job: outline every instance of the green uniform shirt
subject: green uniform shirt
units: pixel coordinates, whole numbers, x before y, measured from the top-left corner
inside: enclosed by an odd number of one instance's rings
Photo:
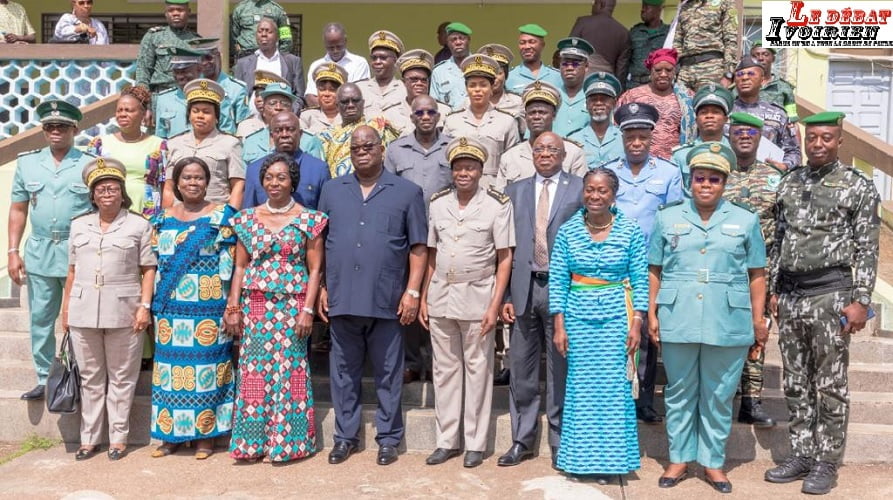
[[[12,186],[11,199],[13,203],[27,202],[31,224],[31,233],[24,246],[23,257],[28,273],[49,277],[66,277],[68,272],[68,244],[71,219],[91,210],[88,187],[82,181],[83,166],[93,157],[72,147],[57,168],[49,148],[22,154],[18,158]]]
[[[756,213],[759,218],[761,230],[767,249],[773,245],[776,222],[776,201],[778,189],[783,173],[774,166],[760,161],[756,161],[751,165],[743,169],[740,164],[728,177],[723,197],[740,205],[746,206]]]
[[[689,0],[680,8],[673,46],[679,53],[680,58],[702,54],[706,52],[718,51],[723,53],[723,70],[729,72],[734,72],[739,59],[738,40],[738,28],[737,11],[732,0]]]
[[[191,49],[188,41],[200,36],[196,33],[187,29],[173,29],[169,26],[157,26],[150,29],[142,39],[138,56],[136,62],[136,84],[147,87],[154,92],[174,87],[175,83],[170,66],[170,61],[174,47],[178,47],[186,49]]]
[[[799,120],[794,92],[794,87],[788,82],[772,74],[772,80],[760,89],[760,100],[773,103],[785,109],[791,123],[796,122]]]
[[[243,0],[232,10],[231,21],[231,42],[238,44],[243,51],[257,50],[256,31],[257,25],[263,16],[275,20],[279,31],[279,50],[283,52],[290,52],[292,48],[292,38],[288,16],[284,8],[276,2],[269,0]]]
[[[650,71],[645,68],[644,61],[652,51],[662,48],[670,26],[662,22],[657,29],[650,29],[643,23],[639,23],[633,26],[630,30],[631,48],[630,52],[629,67],[630,78],[626,88],[629,89],[648,82],[650,78]]]

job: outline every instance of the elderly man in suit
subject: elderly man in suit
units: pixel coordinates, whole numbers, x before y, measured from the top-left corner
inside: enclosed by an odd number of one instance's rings
[[[278,29],[274,20],[265,17],[257,24],[256,35],[258,49],[252,53],[239,59],[236,63],[233,72],[238,80],[245,82],[246,88],[252,89],[254,85],[255,71],[260,70],[268,71],[284,79],[298,97],[295,107],[295,112],[299,112],[304,107],[305,103],[303,96],[305,92],[305,85],[302,61],[300,57],[290,53],[280,52],[278,47],[279,43]]]
[[[546,375],[546,411],[549,424],[548,440],[552,451],[553,467],[560,441],[561,417],[567,368],[565,358],[558,353],[552,341],[553,323],[548,304],[549,256],[558,228],[581,207],[582,179],[563,170],[562,164],[566,156],[563,138],[552,132],[543,132],[534,142],[532,152],[536,175],[508,185],[506,192],[517,209],[514,214],[516,241],[510,285],[502,311],[504,321],[513,323],[509,360],[511,373],[510,386],[510,406],[513,446],[497,460],[499,466],[513,466],[532,456],[539,419],[540,395],[539,378],[542,347],[545,342],[547,352]]]

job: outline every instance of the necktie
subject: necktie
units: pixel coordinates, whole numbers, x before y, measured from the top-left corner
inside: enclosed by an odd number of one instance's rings
[[[547,269],[549,260],[547,241],[547,229],[550,210],[548,188],[552,181],[549,179],[544,179],[536,207],[535,237],[534,258],[535,263],[539,270],[543,270]]]

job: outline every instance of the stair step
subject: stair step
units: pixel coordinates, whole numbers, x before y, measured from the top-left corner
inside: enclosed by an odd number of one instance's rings
[[[21,308],[0,308],[0,329],[6,332],[11,332],[28,333],[30,330],[30,319],[28,310]]]

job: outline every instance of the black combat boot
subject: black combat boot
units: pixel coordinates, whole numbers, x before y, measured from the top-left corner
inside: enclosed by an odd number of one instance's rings
[[[837,466],[833,463],[823,461],[819,461],[814,464],[802,485],[801,492],[806,494],[821,495],[827,494],[836,486],[837,476]]]
[[[776,425],[775,421],[768,415],[762,407],[760,398],[742,396],[738,417],[738,422],[746,424],[751,424],[755,427],[760,428],[770,428]]]
[[[766,481],[774,483],[787,483],[802,479],[810,473],[815,462],[812,458],[796,456],[791,455],[784,463],[766,471],[764,478]]]

